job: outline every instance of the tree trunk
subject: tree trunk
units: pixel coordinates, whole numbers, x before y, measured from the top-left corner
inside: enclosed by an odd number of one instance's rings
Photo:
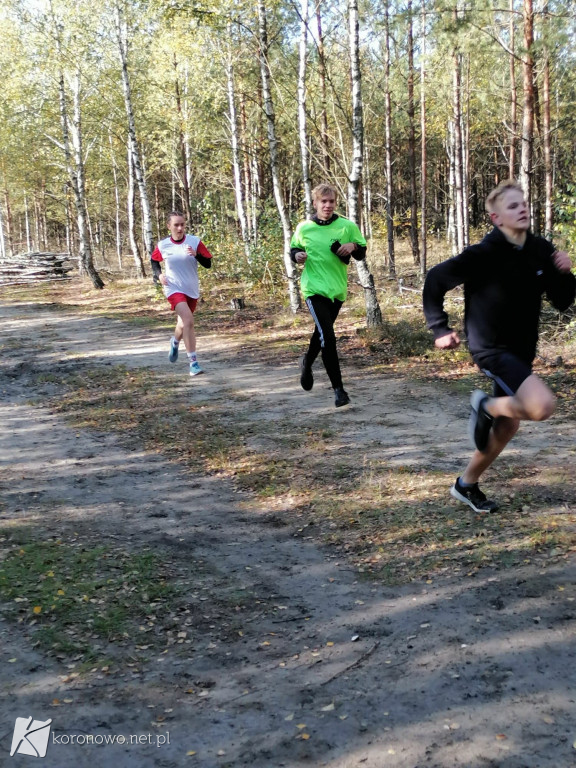
[[[10,201],[8,190],[6,189],[4,193],[5,207],[6,242],[6,251],[8,256],[12,256],[14,253],[13,224]]]
[[[426,47],[426,23],[425,0],[422,0],[421,11],[421,50],[420,73],[420,117],[421,139],[421,245],[420,268],[422,278],[425,277],[427,270],[427,219],[426,215],[427,193],[427,162],[426,109],[426,73],[425,69]]]
[[[363,202],[362,209],[362,217],[365,239],[371,239],[372,235],[372,220],[371,216],[372,196],[371,176],[370,159],[368,147],[365,147],[365,159],[363,169],[362,198]]]
[[[80,75],[78,71],[74,80],[73,97],[73,119],[70,125],[74,154],[75,168],[73,172],[73,188],[75,193],[80,245],[80,258],[86,273],[90,278],[95,288],[103,288],[104,284],[94,266],[92,254],[89,241],[86,235],[87,225],[87,219],[85,185],[85,169],[83,156],[81,114]]]
[[[6,244],[4,234],[4,214],[2,210],[2,206],[0,206],[0,257],[3,262],[6,258]]]
[[[240,97],[240,139],[241,153],[243,161],[243,198],[246,204],[246,215],[249,240],[252,246],[256,246],[256,221],[257,211],[256,198],[252,181],[251,155],[252,151],[248,144],[247,115],[246,117],[245,96],[241,90]]]
[[[396,279],[395,250],[393,212],[393,191],[392,168],[392,125],[390,79],[390,40],[389,17],[389,2],[386,0],[385,7],[385,129],[386,196],[386,211],[388,258],[388,271],[391,278]]]
[[[552,162],[551,143],[550,138],[551,134],[550,111],[550,63],[548,51],[546,50],[543,77],[543,143],[544,165],[545,193],[545,236],[549,237],[553,229],[553,181]]]
[[[27,249],[29,252],[33,250],[30,232],[30,224],[28,204],[27,196],[25,193],[24,197],[25,215],[25,226]],[[72,171],[71,164],[68,172]],[[62,80],[62,87],[64,85]]]
[[[79,241],[80,270],[89,276],[95,288],[100,289],[105,286],[94,266],[87,233],[86,206],[84,175],[84,164],[82,150],[81,112],[80,97],[80,74],[76,72],[73,91],[73,120],[69,120],[63,65],[64,58],[60,33],[60,25],[54,14],[53,5],[49,3],[51,12],[59,61],[58,85],[60,116],[63,140],[60,146],[64,153],[68,175],[73,191],[76,210],[76,219]],[[73,142],[74,158],[71,146]],[[72,142],[70,137],[72,131]]]
[[[454,122],[450,119],[448,126],[447,152],[449,165],[448,174],[449,202],[448,207],[446,232],[447,240],[451,243],[452,255],[456,255],[459,253],[456,220],[456,196],[455,192],[456,188],[455,173],[455,141]]]
[[[532,209],[533,146],[534,120],[534,65],[532,53],[533,47],[534,21],[533,4],[532,0],[523,0],[524,40],[523,79],[523,93],[524,97],[523,114],[520,179],[530,211]]]
[[[309,7],[308,0],[301,0],[301,22],[299,52],[298,95],[298,118],[300,151],[302,171],[302,182],[303,186],[305,214],[307,218],[313,213],[309,161],[308,137],[307,132],[306,99],[307,42],[308,34],[308,23]]]
[[[328,141],[327,97],[326,78],[326,65],[323,36],[321,14],[321,0],[317,0],[316,5],[316,14],[318,41],[317,40],[318,52],[318,72],[320,85],[321,105],[321,135],[320,140],[323,165],[325,176],[328,177],[331,170],[331,162]]]
[[[258,0],[259,42],[259,56],[263,98],[267,124],[267,132],[271,173],[275,200],[283,231],[284,243],[284,261],[288,283],[290,306],[294,314],[301,308],[301,299],[297,284],[294,265],[290,257],[291,227],[284,200],[279,174],[278,142],[276,134],[274,106],[271,93],[270,82],[271,77],[269,68],[268,53],[269,47],[268,42],[266,9],[264,0]]]
[[[118,182],[118,172],[116,158],[114,150],[112,135],[111,130],[109,133],[109,139],[114,188],[115,214],[115,235],[116,255],[120,272],[122,269],[122,245],[120,219],[120,194]]]
[[[127,205],[128,231],[130,246],[137,273],[144,277],[144,269],[142,256],[136,235],[135,212],[135,178],[134,161],[131,144],[129,143],[127,149],[128,182],[127,195]]]
[[[353,145],[352,160],[348,184],[348,213],[351,220],[359,225],[358,207],[359,187],[362,174],[363,160],[364,133],[359,42],[359,31],[358,8],[357,0],[348,0],[348,16],[350,59],[350,67],[352,87],[352,127]],[[367,321],[367,326],[372,327],[382,325],[382,316],[377,297],[373,277],[365,260],[355,262],[360,283],[364,290]]]
[[[463,246],[467,248],[470,243],[470,215],[469,217],[471,195],[470,192],[470,143],[469,139],[470,135],[470,63],[469,54],[466,57],[466,107],[461,113],[461,137],[462,145],[461,149],[462,163],[462,188],[463,192],[462,199],[463,235]]]
[[[72,231],[72,221],[70,201],[70,181],[67,181],[65,189],[65,205],[66,227],[66,250],[70,255],[74,254],[74,241]]]
[[[183,212],[187,220],[191,221],[190,194],[190,189],[188,169],[185,135],[184,129],[185,121],[182,109],[182,105],[178,75],[178,64],[175,52],[173,56],[174,80],[177,113],[179,120],[178,127],[179,147],[181,162],[182,190],[182,194]]]
[[[464,228],[463,170],[462,143],[461,87],[461,56],[456,50],[453,54],[453,144],[454,170],[454,196],[456,239],[456,246],[457,252],[461,252],[464,248],[465,243]]]
[[[148,256],[152,254],[154,248],[150,208],[141,155],[137,140],[130,82],[128,70],[128,36],[127,23],[119,2],[116,6],[116,35],[122,75],[122,82],[125,106],[128,122],[128,140],[131,150],[134,172],[139,191],[143,221],[144,241]]]
[[[407,83],[408,97],[407,111],[409,120],[408,135],[408,158],[410,182],[410,238],[414,265],[420,265],[418,221],[417,185],[416,178],[416,149],[415,126],[414,81],[414,52],[412,2],[410,0],[407,5],[408,17],[408,79]]]
[[[518,128],[517,117],[517,99],[514,50],[515,44],[514,0],[510,0],[509,45],[510,50],[509,61],[510,83],[510,109],[511,131],[509,150],[509,170],[508,174],[510,179],[515,178],[516,166],[516,140]]]
[[[249,260],[251,254],[250,241],[250,236],[248,230],[248,224],[245,210],[243,189],[240,163],[238,129],[235,100],[236,102],[234,77],[231,51],[229,50],[227,56],[227,84],[229,108],[229,119],[231,134],[231,142],[236,209],[240,225],[242,239],[246,256]],[[231,33],[229,29],[229,37],[231,37]]]

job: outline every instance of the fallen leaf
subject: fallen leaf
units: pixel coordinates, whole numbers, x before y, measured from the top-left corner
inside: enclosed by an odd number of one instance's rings
[[[40,614],[42,610],[42,606],[34,606],[33,611],[34,614]]]
[[[496,737],[497,740],[507,740],[507,736],[504,734],[497,734]]]
[[[294,718],[294,713],[290,713],[289,715],[284,718],[285,720],[286,721],[291,722]]]
[[[307,733],[302,733],[300,736],[300,738],[304,740],[308,740],[310,737],[311,736]]]
[[[193,756],[197,754],[196,751],[191,750],[186,753],[187,756]]]
[[[334,646],[334,642],[330,641],[325,644],[329,647],[330,647]]]
[[[322,707],[320,711],[326,712],[335,710],[335,705],[333,701],[330,704],[324,707]]]
[[[302,723],[301,724],[297,724],[296,727],[301,730],[302,728],[303,730],[306,726],[306,724]]]

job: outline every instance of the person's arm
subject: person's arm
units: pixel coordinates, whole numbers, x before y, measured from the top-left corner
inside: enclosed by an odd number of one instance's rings
[[[440,348],[452,348],[459,345],[460,341],[457,333],[450,327],[448,315],[444,308],[444,298],[446,293],[457,286],[463,284],[467,278],[471,276],[474,261],[482,257],[478,254],[474,254],[473,249],[467,249],[460,255],[447,260],[433,267],[427,274],[423,291],[423,308],[426,319],[427,326],[433,333],[436,346]]]
[[[290,251],[290,257],[293,262],[297,264],[305,263],[307,256],[306,252],[299,245],[298,247],[292,247]]]
[[[352,258],[357,261],[363,261],[366,257],[367,248],[366,245],[362,245],[355,243],[356,247],[352,254]]]
[[[156,247],[151,256],[151,266],[153,278],[153,282],[157,284],[161,282],[161,278],[162,272],[161,268],[160,263],[163,259],[161,254],[157,246]]]
[[[202,266],[207,269],[211,268],[212,264],[212,255],[201,240],[196,250],[195,258],[198,262]]]
[[[347,234],[349,241],[341,245],[335,252],[336,254],[344,263],[349,264],[351,257],[358,261],[365,259],[366,255],[366,241],[359,228],[355,223],[349,222]]]
[[[548,271],[547,278],[546,295],[551,304],[559,311],[562,312],[569,308],[575,299],[576,293],[576,279],[571,271],[571,260],[569,254],[565,252],[556,250],[550,255],[551,267]]]
[[[300,239],[300,223],[296,229],[292,237],[290,245],[290,257],[292,262],[300,265],[306,263],[307,255],[305,248]]]
[[[349,242],[342,245],[337,241],[332,244],[331,249],[340,260],[347,265],[350,263],[350,258],[352,257],[357,261],[363,260],[366,256],[366,246],[355,242]]]

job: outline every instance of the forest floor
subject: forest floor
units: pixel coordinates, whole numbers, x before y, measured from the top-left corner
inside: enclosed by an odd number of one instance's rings
[[[576,553],[574,365],[542,369],[561,397],[557,414],[547,423],[524,425],[510,448],[486,478],[485,489],[503,503],[500,513],[480,517],[450,498],[449,488],[470,454],[467,426],[469,392],[483,383],[462,352],[442,357],[399,322],[378,337],[365,336],[352,304],[338,321],[344,380],[353,404],[338,410],[320,365],[311,393],[299,388],[297,365],[311,322],[252,308],[239,312],[198,307],[199,357],[206,375],[189,379],[184,358],[170,366],[166,348],[173,321],[150,287],[127,283],[98,293],[77,282],[43,289],[32,302],[29,291],[17,289],[0,302],[0,640],[0,765],[29,766],[28,754],[10,754],[16,717],[50,722],[46,768],[176,768],[180,766],[278,768],[353,768],[571,768],[576,766]],[[393,351],[404,338],[422,349],[399,362]]]

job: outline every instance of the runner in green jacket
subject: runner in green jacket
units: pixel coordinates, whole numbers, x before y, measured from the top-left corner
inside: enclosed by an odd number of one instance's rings
[[[358,261],[364,259],[366,254],[366,241],[356,224],[334,212],[337,194],[335,189],[327,184],[321,184],[314,189],[312,193],[316,216],[298,225],[291,241],[291,257],[294,262],[304,266],[301,281],[302,292],[315,323],[315,329],[311,337],[308,349],[301,359],[300,366],[301,375],[300,380],[301,386],[307,391],[312,389],[314,380],[312,370],[313,363],[321,351],[324,365],[335,394],[335,406],[340,407],[348,404],[350,399],[343,386],[336,346],[334,323],[347,294],[347,268],[351,256]]]

